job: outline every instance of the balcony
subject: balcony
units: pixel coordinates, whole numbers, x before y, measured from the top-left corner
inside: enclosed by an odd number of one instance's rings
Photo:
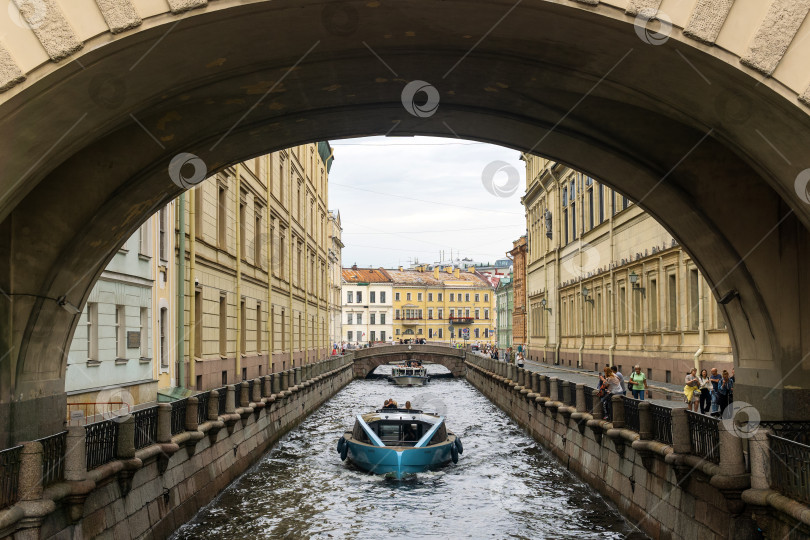
[[[400,322],[401,324],[406,326],[422,324],[423,318],[419,317],[410,317],[408,318],[397,318],[396,320]]]
[[[449,320],[450,324],[471,324],[475,321],[473,317],[450,317]]]

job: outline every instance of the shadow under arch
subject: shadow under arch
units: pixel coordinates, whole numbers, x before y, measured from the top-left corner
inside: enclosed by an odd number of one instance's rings
[[[233,5],[185,15],[173,27],[170,17],[157,18],[137,32],[98,43],[81,55],[81,65],[66,65],[21,86],[0,107],[0,137],[13,143],[1,153],[6,173],[0,192],[0,223],[2,311],[0,342],[5,355],[0,363],[0,429],[11,441],[51,433],[62,420],[52,407],[63,408],[66,353],[79,319],[56,304],[60,296],[81,307],[114,251],[150,215],[181,191],[167,176],[168,163],[181,151],[199,155],[212,173],[241,160],[308,141],[384,134],[449,136],[494,143],[547,156],[594,176],[636,201],[667,228],[690,253],[718,297],[734,289],[740,296],[722,309],[729,326],[737,371],[739,398],[761,407],[762,419],[801,414],[795,403],[810,401],[810,374],[803,363],[810,353],[810,307],[801,301],[810,289],[810,207],[795,192],[795,178],[806,167],[810,128],[809,112],[775,84],[761,84],[724,51],[686,42],[678,32],[664,45],[652,46],[639,41],[630,18],[603,6],[591,10],[572,3],[537,0],[520,4],[475,47],[473,36],[483,36],[510,6],[498,1],[437,3],[421,1],[359,10],[358,26],[348,34],[320,24],[325,4],[312,1]],[[409,113],[402,104],[402,89],[413,79],[435,86],[441,99],[434,114],[420,118]],[[106,81],[121,94],[103,99],[91,90]],[[730,113],[728,103],[744,103],[744,113]]]

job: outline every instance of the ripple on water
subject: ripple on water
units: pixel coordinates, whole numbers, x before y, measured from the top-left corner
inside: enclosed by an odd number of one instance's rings
[[[317,538],[477,538],[602,539],[623,538],[634,530],[618,513],[616,509],[569,472],[465,380],[437,379],[424,388],[397,388],[382,380],[354,381],[283,438],[261,460],[174,534],[174,539]],[[354,415],[380,406],[389,396],[400,402],[426,402],[436,408],[445,408],[449,428],[462,437],[465,451],[458,464],[416,475],[401,481],[365,473],[340,460],[335,448],[342,431],[352,428]]]

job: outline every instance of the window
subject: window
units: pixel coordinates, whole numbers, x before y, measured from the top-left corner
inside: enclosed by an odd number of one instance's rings
[[[256,309],[256,351],[259,352],[262,350],[262,312],[261,303],[257,302]]]
[[[626,321],[627,314],[626,289],[623,285],[619,287],[619,332],[626,332],[627,328],[627,319]]]
[[[471,309],[467,308],[465,310],[465,318],[470,318],[470,310]],[[460,313],[460,310],[459,311]]]
[[[659,329],[658,295],[657,286],[657,279],[649,279],[649,302],[648,306],[649,312],[648,317],[650,329],[652,331],[658,331]]]
[[[428,330],[428,338],[433,338],[433,329],[431,328],[429,329]]]
[[[433,293],[428,293],[428,301],[431,302],[433,301]]]
[[[149,228],[150,220],[148,220],[139,228],[139,254],[147,257],[150,255],[149,250]]]
[[[443,295],[442,293],[438,293],[437,300],[440,302],[444,301],[443,300]]]
[[[385,342],[386,340],[386,331],[381,331],[381,341]]]
[[[362,291],[357,291],[356,294],[356,303],[361,304],[362,302]]]
[[[124,359],[127,357],[126,348],[126,332],[125,307],[121,305],[117,305],[115,308],[115,345],[116,357],[119,359]]]
[[[568,214],[568,210],[564,208],[563,213],[563,219],[562,217],[563,225],[563,244],[569,244],[569,237]]]
[[[98,303],[88,303],[86,313],[86,337],[87,361],[98,361]]]
[[[371,331],[370,334],[370,340],[371,342],[375,342],[376,340],[376,331]]]
[[[218,192],[217,230],[218,232],[217,241],[219,249],[227,249],[227,244],[226,234],[227,232],[227,225],[226,221],[227,217],[227,192],[225,186],[221,185],[220,184]]]
[[[677,294],[677,282],[676,275],[673,273],[668,275],[667,288],[668,297],[667,316],[667,329],[670,331],[677,331],[677,324],[678,308],[677,303],[678,299]]]
[[[380,303],[384,303],[383,304],[386,302],[386,292],[384,291],[380,291]],[[383,340],[384,342],[384,339]]]
[[[484,310],[484,319],[489,319],[489,310],[490,309],[486,308]]]
[[[255,223],[254,228],[254,255],[253,253],[254,265],[257,267],[261,267],[262,241],[261,242],[262,235],[261,233],[262,229],[262,217],[259,209],[257,207],[257,212],[254,219]]]
[[[488,294],[484,294],[484,302],[489,302],[489,296]]]
[[[470,295],[471,294],[467,293],[465,295],[465,302],[469,302],[470,300]]]
[[[223,385],[227,385],[228,383],[228,374],[227,370],[223,370],[221,373],[221,381]]]
[[[396,335],[400,335],[400,329],[396,329],[395,333]]]
[[[604,220],[604,187],[601,183],[598,186],[598,219],[600,225]]]
[[[149,322],[150,322],[148,315],[148,308],[142,307],[140,309],[140,358],[149,358],[148,337]]]
[[[689,274],[689,330],[697,330],[699,323],[699,275],[697,269],[690,269]]]
[[[161,367],[164,368],[168,368],[169,364],[168,355],[168,341],[167,330],[168,308],[161,308],[159,316],[159,352]]]
[[[353,315],[352,313],[348,313],[347,316],[347,324],[353,324]]]
[[[572,233],[572,240],[577,240],[577,222],[576,205],[573,201],[571,204],[571,217],[572,225],[571,229]]]
[[[369,302],[371,303],[375,303],[375,299],[376,295],[375,291],[371,291],[369,294]]]
[[[450,319],[453,319],[455,314],[455,310],[456,309],[452,308],[450,310]]]
[[[362,313],[357,313],[357,323],[358,325],[362,324]]]
[[[400,294],[401,293],[397,292],[395,294],[395,301],[400,301]]]
[[[348,331],[347,334],[347,341],[352,341],[353,339],[353,333],[352,331]]]
[[[287,325],[287,318],[285,314],[285,309],[281,309],[281,344],[282,350],[286,349]]]
[[[419,328],[417,332],[418,335],[420,335],[424,332],[422,332],[422,328]]]
[[[202,290],[195,290],[194,296],[195,308],[195,322],[194,320],[195,339],[193,355],[196,358],[202,358],[203,330],[202,326],[203,310],[203,305]]]
[[[474,336],[475,338],[479,338],[480,336],[480,330],[479,328],[475,328],[474,331]]]
[[[159,254],[162,261],[168,261],[168,216],[167,207],[165,206],[159,210]]]
[[[452,302],[454,301],[454,293],[450,293],[450,297],[449,301]]]
[[[409,301],[411,300],[411,293],[406,293],[406,300]]]
[[[219,349],[220,355],[224,357],[227,356],[227,295],[221,293],[219,304]]]
[[[589,188],[588,193],[588,214],[589,218],[588,225],[591,229],[595,226],[594,219],[594,203],[593,190]]]
[[[476,308],[474,311],[474,315],[475,319],[479,319],[480,317],[480,312],[479,308]]]
[[[476,293],[474,296],[474,300],[475,302],[479,302],[480,300],[480,295]]]
[[[203,185],[199,184],[194,190],[195,226],[195,233],[197,238],[203,238],[203,214],[204,194]]]
[[[417,301],[422,301],[423,297],[423,294],[421,293],[417,293]]]
[[[485,327],[483,334],[484,338],[488,338],[489,336],[489,330],[486,328]]]
[[[200,391],[203,389],[202,386],[202,375],[197,375],[196,378],[196,390]]]
[[[372,325],[376,324],[376,314],[372,313],[370,315],[370,324]]]
[[[347,303],[353,303],[353,295],[352,291],[348,291],[347,294]]]
[[[240,302],[240,314],[239,312],[240,320],[240,353],[244,354],[246,350],[246,335],[247,333],[246,328],[247,324],[246,317],[246,304],[244,298]]]
[[[434,309],[430,308],[428,310],[428,319],[433,319],[433,310]]]
[[[440,328],[438,330],[438,338],[443,338],[443,330],[444,329]]]
[[[386,323],[386,315],[385,313],[381,313],[380,316],[380,323],[381,325],[385,325]],[[383,336],[383,340],[384,342],[384,338]],[[383,333],[384,335],[384,332]]]

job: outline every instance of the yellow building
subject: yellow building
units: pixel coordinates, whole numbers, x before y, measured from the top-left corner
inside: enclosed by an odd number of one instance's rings
[[[496,341],[494,290],[489,282],[473,268],[463,271],[449,267],[443,268],[435,267],[431,269],[427,265],[409,269],[387,270],[393,282],[394,318],[394,340],[423,339],[428,341],[449,343],[464,340],[463,330],[468,330],[468,340],[472,342],[492,343]]]
[[[637,363],[652,379],[679,382],[691,367],[728,369],[732,367],[732,352],[726,326],[712,291],[691,258],[656,220],[626,198],[588,176],[558,163],[534,156],[523,155],[527,165],[527,189],[523,201],[526,209],[528,238],[527,268],[528,334],[529,359],[597,370],[605,364],[615,364],[626,374]]]
[[[329,354],[328,331],[328,173],[333,157],[329,143],[322,142],[298,146],[228,167],[185,194],[185,302],[183,342],[184,362],[179,368],[181,387],[208,389],[315,361]]]

